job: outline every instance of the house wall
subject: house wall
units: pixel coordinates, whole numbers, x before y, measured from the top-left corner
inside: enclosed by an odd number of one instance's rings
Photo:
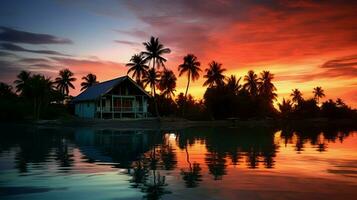
[[[94,102],[79,102],[75,104],[75,115],[79,117],[86,118],[94,118],[95,116],[95,112],[96,106]]]

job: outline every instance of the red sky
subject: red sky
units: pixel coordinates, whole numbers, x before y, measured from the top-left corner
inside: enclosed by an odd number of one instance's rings
[[[143,50],[142,42],[148,40],[151,35],[158,37],[165,46],[171,48],[172,52],[168,57],[167,67],[177,72],[177,67],[182,61],[182,57],[188,53],[196,54],[205,69],[211,60],[220,61],[227,70],[225,74],[243,76],[251,69],[258,73],[263,70],[268,70],[275,74],[274,82],[278,90],[279,99],[288,96],[292,89],[299,88],[306,97],[311,97],[313,87],[322,86],[327,94],[325,99],[341,97],[353,107],[357,108],[357,3],[353,1],[290,1],[286,0],[274,1],[233,1],[228,0],[206,1],[195,1],[184,0],[180,1],[114,1],[105,5],[98,6],[95,1],[61,2],[54,11],[48,14],[49,18],[55,20],[58,29],[54,30],[52,25],[35,26],[24,25],[26,20],[20,16],[17,20],[7,20],[3,27],[10,27],[17,30],[54,35],[69,40],[56,40],[57,44],[50,43],[30,44],[23,41],[19,45],[26,48],[26,52],[6,49],[2,51],[17,55],[6,59],[0,54],[0,60],[3,72],[0,80],[9,82],[19,70],[25,68],[33,71],[46,73],[54,78],[58,69],[69,67],[79,78],[89,72],[96,73],[100,81],[126,74],[125,64],[133,54]],[[205,90],[202,86],[203,80],[202,75],[199,80],[193,83],[189,91],[197,98],[201,98]],[[181,76],[178,80],[177,92],[183,92],[186,85],[186,78]],[[60,54],[51,55],[30,51],[44,49],[60,52]],[[78,94],[80,81],[76,81],[76,90],[70,92],[74,95]],[[0,35],[0,42],[9,42],[16,43],[16,41],[5,40]],[[67,19],[59,13],[68,13],[71,19]],[[46,60],[23,60],[36,57]],[[40,4],[50,10],[53,5]],[[30,18],[42,17],[36,12]]]

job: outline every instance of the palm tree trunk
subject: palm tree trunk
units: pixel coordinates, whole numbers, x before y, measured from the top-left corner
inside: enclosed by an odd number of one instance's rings
[[[155,111],[158,118],[160,118],[160,113],[159,115],[158,107],[156,99],[156,93],[155,89],[156,85],[154,83],[152,86],[154,93],[154,97]],[[153,60],[153,69],[155,69],[155,57]]]
[[[185,93],[185,100],[183,108],[182,115],[183,117],[185,114],[185,110],[187,103],[187,96],[188,90],[190,83],[190,77],[191,79],[190,75],[191,77],[190,72],[189,70],[188,75],[188,81]]]

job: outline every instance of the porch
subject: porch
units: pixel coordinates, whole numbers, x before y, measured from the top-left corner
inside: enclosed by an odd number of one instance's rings
[[[148,115],[147,106],[148,108],[147,101],[147,96],[141,95],[113,95],[110,94],[103,96],[98,100],[96,110],[96,114],[98,118],[103,119],[129,118],[146,118]]]

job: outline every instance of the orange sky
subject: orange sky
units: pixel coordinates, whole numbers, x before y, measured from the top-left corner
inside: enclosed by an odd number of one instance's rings
[[[184,0],[172,2],[164,1],[124,1],[98,6],[94,3],[84,2],[71,3],[65,1],[58,5],[40,4],[48,10],[55,9],[47,14],[51,19],[58,20],[57,25],[58,29],[53,29],[51,25],[38,26],[33,22],[27,22],[20,11],[17,20],[3,22],[4,26],[20,31],[55,35],[55,41],[48,41],[37,44],[5,37],[7,29],[1,28],[0,39],[3,50],[0,54],[0,64],[3,73],[0,77],[0,81],[11,82],[18,71],[23,68],[55,77],[58,70],[67,66],[75,73],[78,79],[90,72],[95,73],[100,81],[114,78],[126,74],[127,69],[124,65],[133,54],[143,50],[142,42],[148,40],[151,35],[158,37],[165,46],[171,48],[172,53],[166,56],[168,60],[166,66],[177,74],[177,67],[182,61],[183,56],[189,53],[195,54],[201,62],[203,71],[211,60],[221,62],[226,70],[225,75],[244,76],[250,68],[258,73],[263,70],[268,70],[275,74],[274,82],[278,90],[278,100],[288,96],[292,89],[299,88],[305,97],[311,97],[313,87],[322,86],[326,94],[326,99],[341,97],[351,106],[357,108],[357,5],[355,1],[291,1],[283,0],[258,2],[241,0],[193,1]],[[197,98],[202,98],[204,91],[202,74],[200,79],[192,84],[189,91]],[[186,85],[186,77],[179,77],[177,92],[183,92]],[[10,42],[27,49],[9,48],[2,44]],[[76,81],[76,90],[71,91],[72,96],[79,93],[80,81]],[[40,18],[40,13],[35,12],[28,20]],[[4,59],[4,52],[15,54]],[[60,15],[60,11],[67,13],[70,19]],[[39,52],[34,50],[51,50],[57,52]],[[73,25],[75,29],[69,28],[69,24]]]

